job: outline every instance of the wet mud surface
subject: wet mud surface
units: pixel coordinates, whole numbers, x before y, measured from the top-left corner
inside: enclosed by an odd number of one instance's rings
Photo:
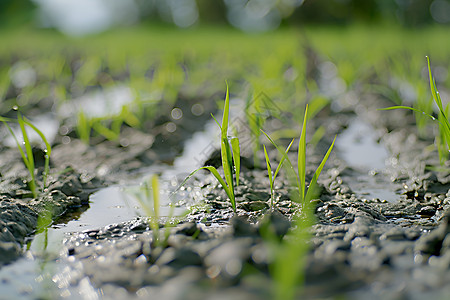
[[[340,296],[351,299],[443,299],[450,295],[450,224],[450,173],[428,170],[439,165],[437,151],[429,146],[434,141],[418,138],[412,113],[400,110],[385,112],[376,110],[391,104],[369,95],[355,107],[342,104],[337,112],[327,107],[309,123],[310,130],[324,125],[326,135],[315,147],[308,148],[307,177],[308,182],[335,135],[337,139],[356,123],[356,133],[347,138],[356,149],[370,130],[371,145],[382,145],[385,149],[382,154],[363,148],[363,160],[351,161],[345,155],[346,147],[336,147],[318,180],[323,193],[314,202],[315,222],[309,230],[310,236],[306,258],[305,287],[297,292],[297,298],[334,298]],[[80,295],[87,299],[145,299],[151,297],[166,299],[273,299],[273,285],[270,270],[272,249],[263,234],[268,225],[280,241],[295,224],[294,219],[302,215],[301,205],[290,200],[291,185],[282,172],[275,185],[276,202],[274,209],[270,209],[270,192],[267,170],[253,166],[252,157],[243,157],[242,183],[236,188],[237,212],[233,212],[224,192],[209,173],[199,173],[186,186],[184,203],[189,203],[189,212],[185,217],[166,223],[161,220],[160,231],[150,230],[148,219],[139,218],[94,229],[69,233],[65,237],[59,253],[46,258],[62,266],[51,279],[56,285],[55,298],[79,299]],[[200,120],[191,116],[178,125],[180,129],[171,134],[159,129],[148,132],[125,128],[129,146],[119,146],[103,140],[90,147],[73,138],[70,144],[55,145],[52,160],[52,179],[44,198],[30,201],[26,186],[20,179],[26,176],[16,150],[2,150],[2,171],[0,234],[0,264],[10,264],[24,253],[23,246],[27,238],[32,237],[36,229],[39,212],[44,209],[44,203],[52,203],[52,215],[55,220],[71,211],[88,206],[88,195],[102,187],[121,182],[128,182],[143,168],[154,163],[171,161],[182,151],[183,143],[200,123],[210,119],[206,112]],[[190,190],[200,191],[201,199],[194,202]],[[205,160],[213,164],[218,158],[215,151]],[[159,120],[160,129],[173,119]],[[276,161],[277,153],[273,149],[269,154]],[[291,148],[292,162],[297,149]],[[167,232],[167,242],[161,241]]]

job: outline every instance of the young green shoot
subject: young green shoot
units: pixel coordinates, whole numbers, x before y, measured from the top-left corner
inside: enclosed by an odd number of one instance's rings
[[[234,187],[239,185],[240,167],[240,151],[239,140],[236,136],[229,140],[228,135],[229,103],[229,94],[228,83],[227,86],[222,122],[221,126],[216,119],[212,116],[215,119],[221,130],[221,158],[223,171],[225,180],[221,176],[216,168],[212,166],[205,166],[197,169],[187,176],[174,193],[178,191],[194,174],[200,170],[205,169],[211,172],[213,175],[219,182],[230,200],[233,211],[236,212],[236,205]],[[233,174],[235,177],[235,183],[233,179]]]
[[[170,234],[170,228],[176,226],[183,217],[183,214],[175,217],[173,213],[174,207],[172,203],[169,204],[170,208],[167,216],[166,221],[163,226],[164,230],[164,233],[161,232],[160,223],[161,218],[162,218],[160,210],[161,206],[159,176],[155,174],[154,175],[143,181],[138,189],[133,188],[125,189],[126,193],[130,195],[137,200],[144,213],[148,218],[149,227],[152,232],[153,242],[153,246],[163,248],[167,246],[168,241]]]
[[[421,110],[412,107],[404,106],[394,106],[386,108],[380,109],[381,110],[406,109],[414,111],[422,114],[427,116],[433,120],[439,122],[439,133],[436,137],[436,142],[441,164],[442,166],[448,158],[450,150],[450,124],[449,117],[448,113],[449,105],[444,109],[443,104],[436,86],[435,80],[432,74],[430,62],[428,55],[427,58],[430,86],[432,97],[437,106],[439,111],[437,119],[431,115]]]
[[[153,175],[149,180],[143,182],[138,192],[133,194],[138,201],[144,212],[149,219],[149,226],[152,231],[154,244],[158,246],[164,245],[166,241],[161,239],[159,229],[159,221],[160,215],[159,211],[160,207],[160,197],[159,180],[157,175]]]
[[[298,189],[298,195],[294,195],[294,198],[298,199],[299,202],[306,204],[316,196],[317,182],[319,176],[324,166],[330,155],[334,145],[336,138],[336,136],[333,141],[321,162],[315,172],[311,180],[308,188],[306,188],[306,126],[308,118],[308,106],[307,104],[305,111],[301,134],[299,141],[297,157],[297,171],[295,171],[293,165],[288,156],[286,151],[279,147],[269,135],[263,131],[264,134],[269,140],[278,150],[282,155],[288,165],[288,169],[294,174],[295,182]]]
[[[30,175],[30,179],[28,183],[31,192],[34,198],[38,197],[37,196],[37,191],[35,173],[35,167],[34,158],[30,141],[26,130],[26,126],[28,126],[34,130],[40,137],[46,146],[45,153],[45,162],[43,174],[43,178],[42,193],[47,186],[47,180],[49,172],[49,163],[51,152],[51,147],[44,134],[35,126],[28,120],[18,113],[17,121],[19,124],[23,138],[23,146],[25,150],[23,148],[17,137],[7,122],[13,120],[5,118],[0,118],[1,121],[3,122],[14,139],[23,161]]]
[[[86,144],[89,145],[90,138],[92,126],[92,122],[88,118],[85,113],[81,110],[78,114],[77,119],[77,123],[76,130],[80,139]]]
[[[42,191],[43,193],[46,187],[47,189],[47,181],[49,173],[49,165],[51,153],[52,149],[50,144],[43,133],[27,119],[22,117],[22,121],[27,125],[33,129],[40,137],[44,143],[46,148],[44,151],[45,155],[44,156],[44,163],[43,180],[42,178],[43,183],[42,187]]]
[[[283,163],[286,158],[287,157],[283,155],[274,173],[272,172],[272,168],[271,164],[265,145],[263,145],[265,158],[266,159],[266,163],[269,179],[270,186],[271,202],[271,207],[273,210],[274,202],[274,196],[275,198],[274,191],[274,182],[278,173],[280,170]],[[287,148],[285,152],[286,153],[288,152],[294,141],[294,139],[293,139]]]
[[[284,162],[286,162],[290,171],[295,174],[295,180],[298,190],[298,194],[291,195],[295,201],[297,198],[303,206],[302,211],[302,217],[298,218],[295,225],[286,238],[274,248],[274,260],[270,267],[270,271],[274,279],[274,299],[294,299],[297,289],[304,281],[304,270],[308,248],[309,233],[308,229],[313,224],[314,216],[314,208],[311,201],[316,195],[317,180],[333,148],[336,138],[336,136],[315,172],[308,188],[306,188],[306,128],[308,117],[308,106],[306,106],[302,128],[298,148],[297,160],[298,167],[296,172],[287,154],[293,142],[293,140],[285,150],[278,146],[268,134],[261,130],[264,134],[283,156],[278,167]],[[273,244],[274,238],[269,235],[268,240]],[[275,175],[273,178],[269,173],[269,179],[273,182]],[[267,162],[269,156],[264,148]],[[268,170],[271,166],[268,162]],[[276,170],[275,174],[279,173]]]

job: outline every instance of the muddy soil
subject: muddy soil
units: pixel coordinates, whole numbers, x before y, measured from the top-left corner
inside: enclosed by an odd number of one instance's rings
[[[434,141],[418,137],[412,113],[400,110],[385,112],[376,110],[392,104],[372,95],[366,95],[356,104],[341,103],[338,110],[327,107],[309,124],[309,131],[324,125],[326,136],[314,147],[308,148],[308,181],[335,136],[339,137],[355,120],[362,120],[373,128],[376,140],[387,149],[388,156],[381,168],[358,167],[345,160],[337,148],[333,152],[319,180],[323,192],[314,202],[315,223],[310,229],[303,288],[296,291],[296,298],[395,299],[444,299],[450,295],[450,203],[450,175],[444,171],[431,171],[428,167],[439,167],[437,152],[428,146]],[[61,298],[118,299],[130,298],[193,299],[273,299],[273,285],[270,270],[272,248],[263,234],[268,227],[281,240],[295,224],[294,219],[302,216],[302,206],[290,200],[291,185],[283,172],[277,180],[275,208],[270,210],[270,191],[266,169],[254,167],[252,157],[243,157],[242,183],[237,188],[237,213],[233,212],[224,192],[209,173],[198,173],[195,180],[188,182],[187,187],[201,187],[204,200],[191,206],[188,215],[169,226],[162,219],[159,232],[152,232],[145,217],[88,231],[71,233],[66,236],[60,254],[47,258],[67,266],[52,278],[57,286],[56,295]],[[0,258],[2,264],[9,264],[23,253],[21,245],[36,229],[37,217],[45,202],[51,201],[55,219],[68,211],[87,204],[88,195],[96,189],[120,181],[125,182],[142,168],[157,161],[169,161],[182,151],[182,141],[194,130],[180,121],[179,127],[188,129],[174,134],[140,131],[127,128],[126,133],[130,146],[122,147],[103,140],[89,147],[72,137],[72,143],[55,145],[52,159],[53,179],[44,198],[31,201],[21,178],[26,176],[17,154],[5,150],[2,159],[2,189],[0,227]],[[206,161],[210,164],[219,161],[216,151]],[[383,191],[388,191],[396,199],[385,199]],[[273,149],[269,154],[276,161],[277,153]],[[169,231],[167,243],[160,240]],[[369,150],[366,159],[370,162],[373,157]],[[193,203],[186,192],[186,203]],[[190,121],[200,122],[193,117],[184,119]],[[373,189],[381,191],[373,198]],[[294,147],[291,161],[296,160]],[[206,112],[202,122],[209,118]]]
[[[38,215],[43,211],[50,208],[50,214],[55,222],[66,214],[89,206],[89,195],[103,187],[123,182],[128,182],[133,178],[137,178],[144,167],[157,163],[165,163],[170,164],[183,149],[183,141],[189,138],[201,124],[210,119],[210,113],[215,111],[214,102],[207,99],[187,99],[183,96],[173,105],[184,111],[183,121],[171,118],[170,110],[143,129],[123,127],[121,141],[109,141],[101,137],[94,138],[89,145],[76,138],[75,130],[64,130],[64,135],[56,135],[49,164],[51,169],[46,190],[40,188],[38,199],[32,199],[32,194],[25,179],[29,177],[17,148],[2,147],[0,161],[1,170],[0,197],[1,214],[0,219],[0,265],[9,263],[22,254],[22,247],[26,238],[33,235],[37,229]],[[33,150],[35,159],[37,186],[42,187],[41,177],[44,167],[44,152],[37,146]],[[191,107],[200,103],[204,112],[200,115],[191,113]],[[173,124],[176,129],[173,133],[167,130],[167,123]],[[168,108],[160,108],[162,112]]]

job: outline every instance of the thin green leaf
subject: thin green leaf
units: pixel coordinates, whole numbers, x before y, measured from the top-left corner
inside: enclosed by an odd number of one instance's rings
[[[33,156],[31,144],[25,127],[25,123],[20,113],[18,113],[18,119],[19,125],[21,129],[24,141],[24,144],[27,156],[27,159],[30,165],[30,166],[33,170],[33,172],[35,167],[34,162],[34,156]],[[33,176],[34,178],[34,173]]]
[[[268,139],[272,144],[279,152],[282,156],[282,158],[283,160],[284,158],[288,165],[288,170],[290,170],[292,174],[296,177],[296,181],[297,183],[299,182],[299,178],[293,167],[293,165],[288,156],[286,151],[277,145],[271,137],[261,129],[261,131]],[[291,141],[291,145],[293,142],[294,141]]]
[[[231,146],[233,154],[233,158],[235,170],[236,180],[236,186],[240,185],[239,184],[240,170],[240,150],[239,139],[236,137],[231,139]]]
[[[101,123],[100,121],[96,121],[98,122],[93,122],[92,126],[95,131],[107,139],[111,141],[115,141],[118,140],[119,136],[115,131],[108,128],[102,124]]]
[[[221,151],[222,165],[225,179],[232,193],[234,194],[233,174],[232,169],[232,155],[229,143],[227,138],[222,138],[221,143]]]
[[[428,56],[426,56],[427,60],[429,75],[429,77],[430,87],[433,98],[437,104],[440,110],[441,110],[442,104],[441,100],[437,92],[437,91],[434,78],[433,77],[431,69],[430,61]]]
[[[228,129],[229,107],[229,98],[228,83],[227,88],[225,101],[222,121],[221,132],[221,157],[223,170],[226,181],[230,191],[233,195],[234,200],[234,185],[233,181],[232,160],[232,154],[228,140]]]
[[[442,115],[442,120],[439,122],[444,126],[444,130],[449,132],[449,136],[450,134],[450,123],[448,119],[448,116],[446,116],[445,112],[440,95],[436,87],[436,84],[433,76],[432,75],[429,57],[427,56],[428,67],[429,73],[430,86],[432,95],[439,109],[440,115]],[[450,145],[449,143],[449,147],[450,149]]]
[[[51,156],[51,146],[47,139],[46,138],[42,131],[41,131],[26,118],[24,116],[23,119],[24,123],[33,129],[40,137],[44,143],[46,147],[47,153],[47,155]]]
[[[421,113],[426,116],[427,116],[432,119],[432,120],[437,121],[443,125],[445,125],[438,119],[437,119],[431,115],[423,111],[412,107],[404,106],[391,106],[393,107],[381,108],[376,110],[387,110],[402,109],[406,109],[420,113]]]
[[[234,194],[234,191],[233,191],[231,186],[227,186],[227,185],[220,175],[215,167],[211,166],[206,166],[201,168],[202,169],[206,169],[210,171],[216,178],[222,186],[225,191],[227,194],[231,202],[233,210],[236,211],[236,206]]]
[[[272,191],[273,185],[272,171],[271,166],[270,159],[269,159],[265,145],[263,145],[264,153],[266,161],[267,169],[269,178],[270,186],[270,187]]]
[[[229,109],[229,92],[228,83],[226,83],[227,86],[226,95],[223,114],[222,123],[221,129],[222,139],[227,136],[228,132],[228,127]]]
[[[27,158],[25,153],[22,148],[21,144],[14,133],[11,128],[6,122],[2,120],[2,121],[7,128],[14,139],[15,141],[22,158],[23,161],[25,165],[29,171],[30,172],[30,166]]]
[[[8,124],[5,124],[5,122],[14,122],[18,121],[10,118],[2,117],[0,117],[0,120],[2,123],[3,121],[6,126]]]
[[[91,128],[91,121],[89,120],[88,119],[83,111],[80,111],[78,114],[77,127],[77,131],[80,138],[84,143],[89,144]]]
[[[274,176],[273,180],[275,180],[276,177],[284,162],[287,156],[287,155],[283,155],[277,168],[275,172],[273,178]],[[287,154],[294,141],[294,139],[292,139],[292,140],[285,151],[286,154]]]
[[[31,177],[31,181],[29,183],[31,192],[33,193],[33,197],[36,198],[37,196],[35,178],[34,171],[35,169],[34,158],[31,145],[28,136],[27,131],[26,133],[25,123],[20,113],[18,113],[18,122],[21,129],[24,141],[24,144],[26,152],[26,165],[29,171]]]
[[[216,119],[212,113],[211,114],[211,115],[217,124],[220,129],[222,130],[222,128],[220,124],[217,119]]]
[[[299,142],[298,151],[298,166],[299,186],[300,200],[303,201],[305,196],[306,169],[306,125],[307,121],[308,105],[306,105],[303,123],[302,129]]]
[[[236,210],[235,200],[234,195],[230,190],[226,183],[220,175],[216,168],[212,166],[205,166],[195,170],[189,174],[177,188],[174,192],[171,193],[170,198],[179,191],[194,174],[203,169],[205,169],[211,172],[219,182],[222,186],[230,200],[234,211]]]
[[[153,200],[154,217],[159,218],[159,208],[160,204],[159,186],[159,182],[158,177],[157,175],[153,175],[151,180],[152,184]]]
[[[334,145],[336,138],[336,136],[333,141],[318,168],[317,168],[311,181],[306,195],[305,200],[306,203],[310,201],[314,195],[315,190],[317,185],[317,181],[324,166],[329,157]]]
[[[43,184],[42,189],[44,190],[47,186],[47,180],[49,172],[49,163],[52,149],[50,144],[43,133],[27,119],[24,116],[23,120],[25,124],[32,128],[41,138],[44,143],[45,143],[46,149],[46,153],[44,157],[45,165],[44,164],[43,180]]]
[[[270,161],[265,145],[263,145],[264,152],[267,168],[269,179],[270,186],[271,204],[271,208],[273,208],[274,202],[274,191],[273,186],[274,186],[273,182],[274,180],[272,176],[272,170]]]

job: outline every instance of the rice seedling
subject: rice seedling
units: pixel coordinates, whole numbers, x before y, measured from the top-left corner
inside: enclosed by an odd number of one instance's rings
[[[168,235],[166,235],[163,239],[160,234],[159,222],[160,214],[160,197],[159,180],[157,175],[153,175],[152,177],[142,183],[141,184],[140,189],[132,194],[138,201],[144,212],[149,219],[149,225],[153,235],[153,243],[157,246],[163,246],[167,243]]]
[[[294,299],[298,286],[302,286],[304,279],[304,268],[308,246],[309,234],[308,229],[312,226],[314,218],[314,208],[310,200],[316,197],[317,180],[333,148],[336,138],[336,136],[315,172],[308,188],[306,188],[306,126],[308,118],[308,104],[305,111],[298,149],[298,168],[296,173],[287,154],[294,141],[293,139],[285,151],[278,146],[268,134],[261,130],[264,134],[282,155],[280,162],[273,176],[271,174],[271,168],[265,145],[264,148],[271,186],[271,193],[273,196],[273,181],[282,163],[286,162],[290,171],[295,174],[295,183],[299,193],[291,195],[293,199],[302,203],[302,216],[297,219],[295,225],[280,243],[272,233],[268,232],[262,234],[272,249],[273,256],[273,260],[269,267],[271,273],[274,281],[274,286],[273,293],[274,299]]]
[[[85,144],[89,145],[92,127],[92,122],[87,117],[85,113],[81,110],[78,113],[77,117],[76,130],[79,137]]]
[[[164,233],[161,232],[160,223],[161,215],[160,210],[161,206],[160,191],[160,183],[158,175],[155,174],[142,182],[138,189],[131,188],[124,190],[130,195],[136,199],[148,218],[149,226],[152,232],[153,240],[153,244],[155,247],[166,248],[170,234],[170,228],[176,226],[184,216],[183,214],[175,217],[173,215],[174,206],[171,202],[169,212],[166,221],[163,226],[164,230]]]
[[[282,156],[282,157],[274,173],[272,171],[271,163],[268,155],[267,152],[265,145],[263,145],[265,158],[266,159],[266,163],[269,179],[270,186],[271,204],[271,209],[273,209],[275,195],[274,194],[274,182],[278,173],[280,170],[286,157],[287,156]],[[294,141],[294,138],[288,146],[285,152],[287,153],[292,145]]]
[[[223,171],[225,180],[221,176],[216,168],[212,166],[205,166],[195,170],[187,176],[174,193],[175,193],[197,172],[203,169],[210,171],[219,182],[230,200],[233,211],[236,212],[236,204],[234,187],[239,185],[240,165],[240,151],[239,140],[236,136],[229,140],[228,133],[229,105],[229,94],[228,83],[227,87],[222,121],[222,125],[213,117],[221,130],[221,158]],[[235,182],[233,178],[235,175]]]
[[[37,191],[35,173],[35,167],[34,158],[30,141],[26,130],[26,126],[27,126],[34,130],[40,137],[44,143],[46,148],[44,151],[45,152],[44,159],[44,168],[42,182],[42,193],[47,186],[47,180],[49,172],[49,164],[51,152],[51,147],[44,134],[35,126],[27,119],[18,112],[17,121],[20,127],[23,138],[23,143],[25,150],[23,149],[21,144],[12,129],[7,122],[15,121],[7,118],[0,118],[0,119],[5,125],[17,144],[17,147],[21,155],[23,161],[29,173],[31,178],[28,184],[34,198],[38,197]]]
[[[125,123],[132,127],[138,127],[141,125],[141,121],[134,115],[126,105],[123,105],[121,112],[117,115],[104,117],[88,118],[85,113],[81,110],[79,111],[78,116],[77,125],[76,129],[79,137],[84,143],[89,144],[90,142],[92,130],[96,133],[110,141],[117,141],[120,137],[122,126]]]
[[[319,176],[333,148],[336,138],[336,136],[333,141],[321,162],[317,168],[311,180],[308,188],[306,188],[306,126],[308,118],[308,106],[307,104],[305,111],[301,134],[299,141],[297,159],[297,171],[295,171],[293,165],[288,156],[287,153],[290,147],[286,151],[279,147],[269,135],[263,131],[264,135],[268,138],[272,145],[276,147],[286,161],[288,168],[293,174],[294,182],[298,190],[298,194],[293,195],[294,200],[298,200],[298,202],[305,204],[307,203],[316,196],[317,182]]]
[[[177,55],[171,54],[173,55],[167,55],[161,59],[160,63],[155,70],[151,84],[153,92],[157,99],[163,99],[168,103],[172,104],[177,100],[178,92],[184,81],[185,75],[182,68],[180,67]]]
[[[120,117],[116,117],[111,120],[106,119],[104,118],[100,118],[92,120],[92,126],[93,130],[110,141],[116,141],[118,140],[120,136],[120,132],[123,121]],[[110,121],[111,125],[109,129],[108,126],[103,124],[103,121]]]
[[[428,71],[429,77],[431,94],[434,101],[438,108],[438,117],[436,118],[430,114],[424,111],[417,108],[405,106],[394,106],[386,108],[380,109],[381,110],[406,109],[422,114],[429,117],[433,120],[438,122],[439,128],[439,132],[435,139],[437,147],[441,165],[443,165],[448,158],[450,150],[450,129],[449,112],[450,105],[448,105],[444,108],[439,92],[436,86],[435,80],[432,74],[430,62],[428,55],[427,57]]]

